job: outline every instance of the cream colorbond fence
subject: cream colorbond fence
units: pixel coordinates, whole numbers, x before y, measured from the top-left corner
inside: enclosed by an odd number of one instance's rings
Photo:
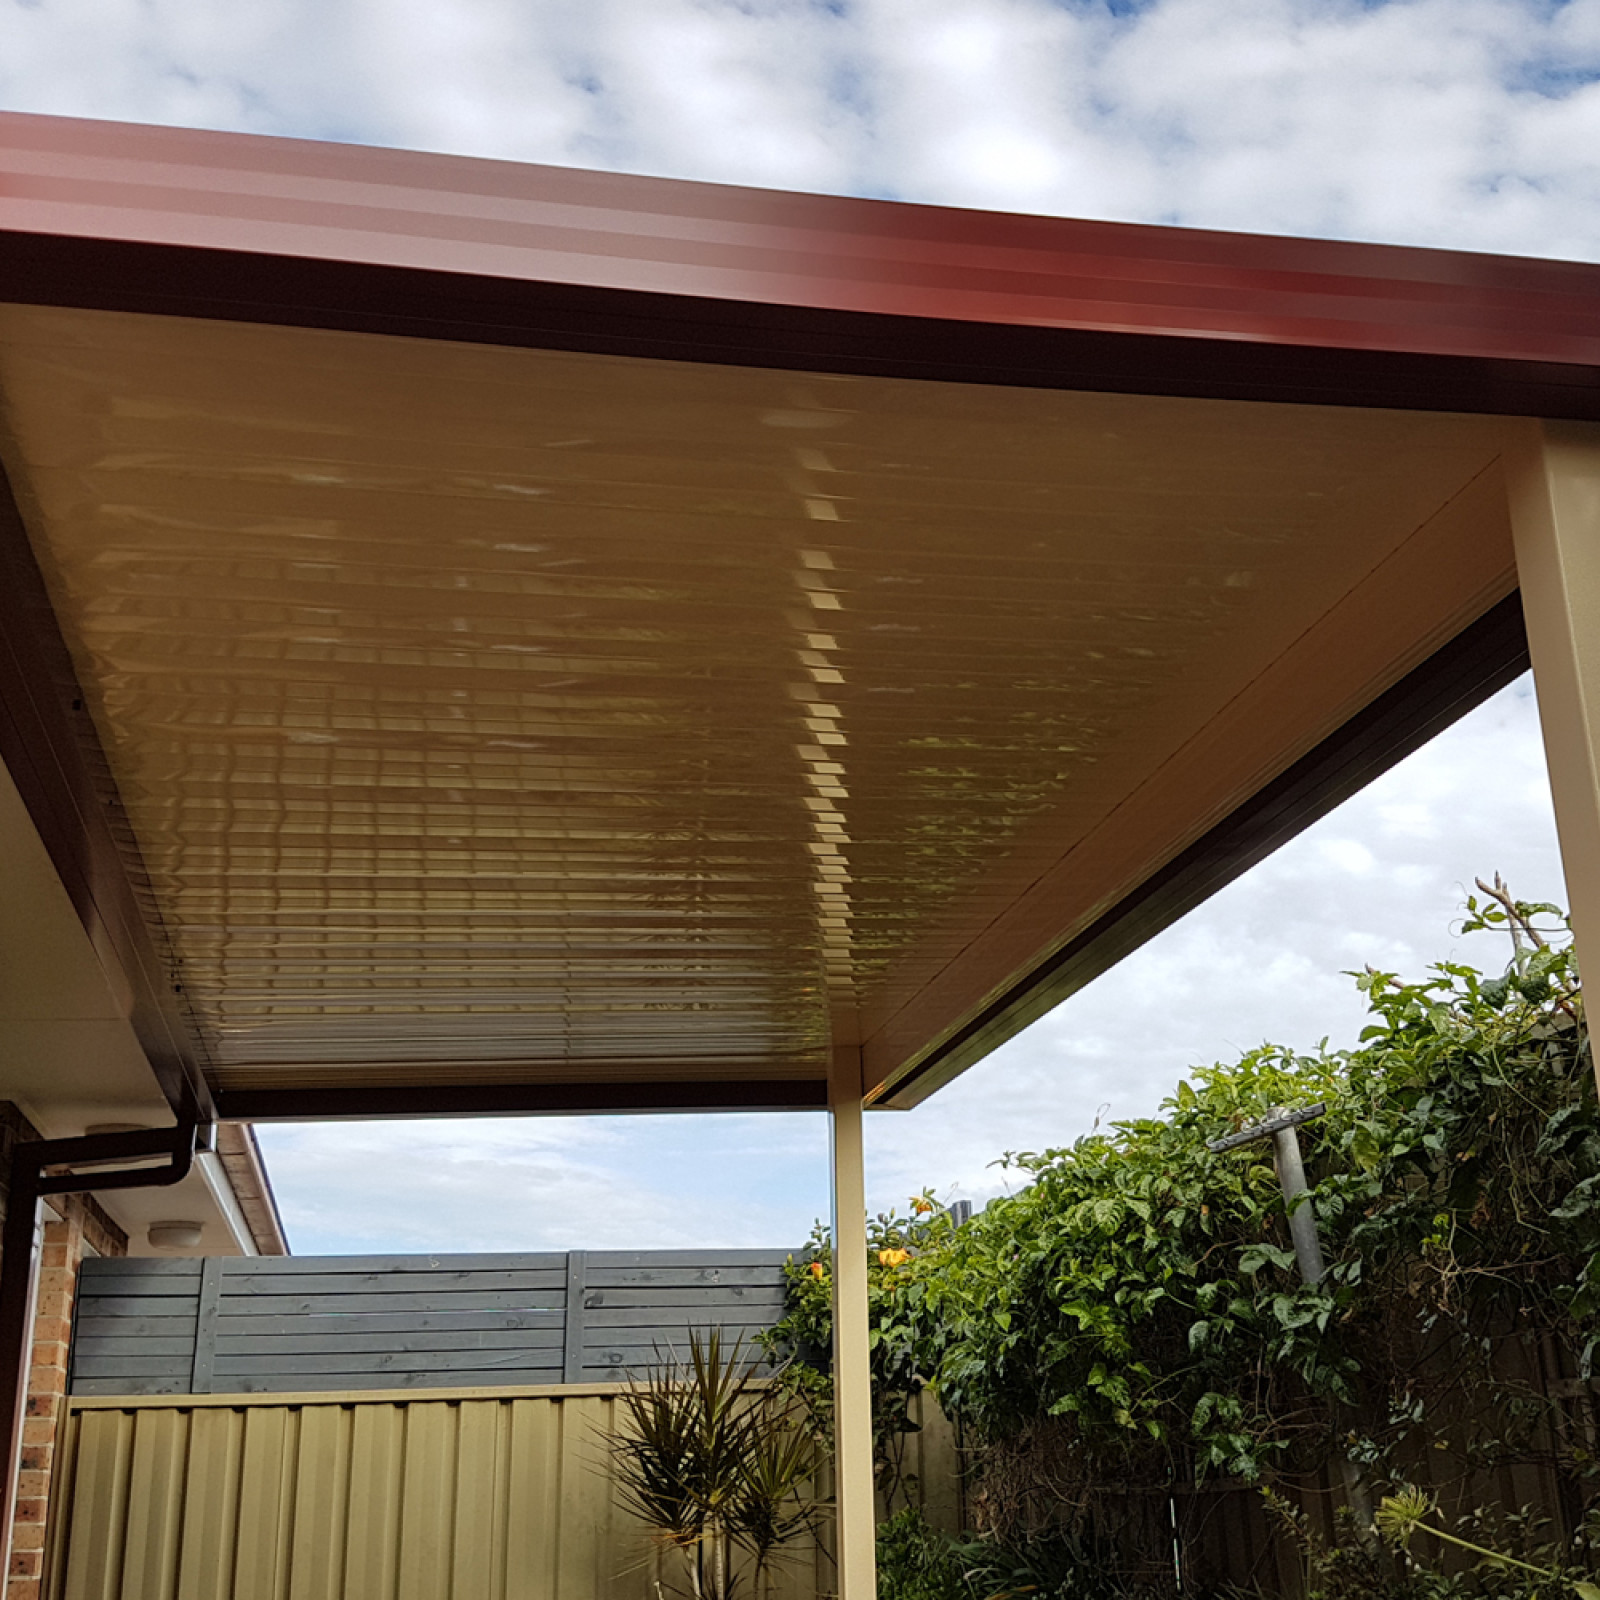
[[[648,1536],[616,1501],[603,1435],[614,1419],[618,1383],[576,1387],[217,1397],[75,1398],[67,1402],[61,1487],[53,1506],[47,1588],[51,1600],[654,1600]],[[929,1404],[906,1463],[924,1484],[932,1520],[957,1526],[956,1455],[948,1426]],[[809,1539],[777,1572],[770,1600],[810,1600],[833,1592],[832,1563]]]
[[[583,1389],[457,1390],[422,1393],[69,1401],[65,1482],[53,1516],[48,1594],[55,1600],[596,1600],[653,1600],[648,1537],[616,1502],[602,1435],[613,1419],[618,1384]],[[827,1557],[809,1541],[777,1575],[772,1600],[808,1600],[831,1589]]]

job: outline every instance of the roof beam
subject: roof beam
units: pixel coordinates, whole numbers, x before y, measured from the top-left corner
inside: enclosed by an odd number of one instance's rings
[[[825,1109],[828,1100],[826,1079],[715,1079],[711,1080],[590,1081],[484,1085],[458,1084],[219,1090],[215,1099],[220,1119],[253,1122],[439,1118],[443,1117],[680,1112],[805,1111]]]

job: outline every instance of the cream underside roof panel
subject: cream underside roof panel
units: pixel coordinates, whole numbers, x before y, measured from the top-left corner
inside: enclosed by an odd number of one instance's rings
[[[0,443],[220,1087],[716,1075],[816,1078],[834,1040],[872,1039],[921,1007],[943,973],[1245,696],[1494,466],[1495,419],[830,377],[132,315],[0,307]],[[1512,587],[1510,551],[1494,532],[1461,547],[1438,595],[1417,591],[1436,643]],[[1237,752],[1240,784],[1286,766],[1339,708],[1332,700],[1296,737]],[[1090,874],[1051,938],[1087,921],[1117,887]],[[1139,846],[1146,871],[1206,824],[1199,810]],[[1369,690],[1415,662],[1384,657],[1363,668]]]

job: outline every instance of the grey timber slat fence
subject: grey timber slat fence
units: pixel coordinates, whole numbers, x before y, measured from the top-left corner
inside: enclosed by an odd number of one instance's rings
[[[89,1260],[82,1267],[74,1327],[69,1390],[79,1396],[260,1393],[591,1383],[622,1379],[653,1364],[657,1347],[686,1351],[689,1330],[720,1327],[725,1337],[750,1339],[782,1316],[786,1251],[596,1252],[419,1256]]]

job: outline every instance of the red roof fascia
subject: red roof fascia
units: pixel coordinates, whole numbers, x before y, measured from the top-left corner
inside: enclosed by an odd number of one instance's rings
[[[357,146],[0,113],[0,297],[218,314],[219,301],[235,301],[235,314],[317,325],[381,326],[385,308],[430,334],[741,360],[729,313],[753,311],[766,343],[786,349],[745,352],[745,360],[938,375],[941,360],[971,365],[978,348],[917,356],[909,324],[991,333],[978,344],[1013,353],[977,381],[1031,381],[1016,370],[1015,340],[997,345],[992,335],[1039,330],[1490,363],[1503,383],[1511,377],[1580,392],[1565,414],[1592,414],[1600,368],[1600,265],[1363,244],[1151,227],[749,189]],[[427,325],[420,306],[401,313],[377,279],[397,273],[450,283],[457,332]],[[548,338],[482,285],[542,285]],[[240,262],[297,263],[347,271],[241,276]],[[685,325],[656,348],[642,324],[659,300],[659,321]],[[1230,381],[1175,381],[1173,391],[1235,393],[1246,372]],[[585,309],[633,331],[593,326],[591,338],[568,326]],[[903,361],[886,345],[875,367],[862,353],[899,327]],[[372,292],[364,321],[351,274],[366,271]],[[699,350],[690,322],[724,329]],[[1469,409],[1529,410],[1464,395]],[[1365,403],[1440,403],[1375,394]]]

